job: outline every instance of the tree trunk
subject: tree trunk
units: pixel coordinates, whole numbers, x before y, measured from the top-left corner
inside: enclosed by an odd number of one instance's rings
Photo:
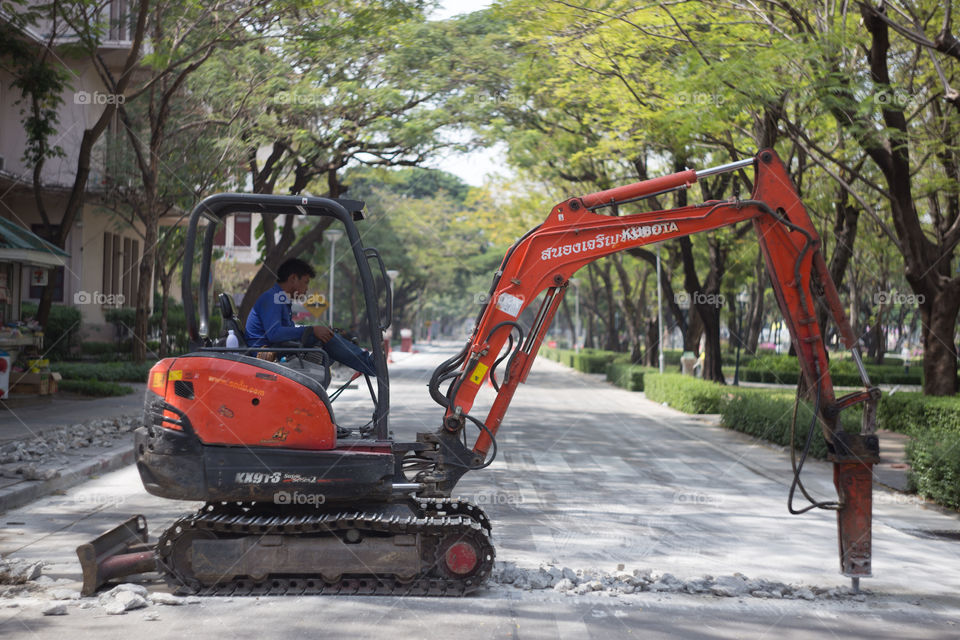
[[[659,364],[659,348],[661,340],[658,319],[655,316],[647,321],[646,332],[646,342],[643,362],[646,366],[657,367]]]
[[[960,309],[960,298],[955,291],[949,290],[941,293],[931,300],[925,300],[921,307],[924,354],[923,362],[924,378],[924,393],[930,395],[946,396],[955,394],[957,387],[957,361],[956,346],[953,341],[957,316]],[[949,342],[943,340],[942,336],[950,336]]]
[[[679,239],[684,270],[684,284],[691,301],[691,318],[698,317],[702,325],[705,340],[703,374],[703,378],[726,384],[722,371],[722,350],[720,340],[720,312],[722,305],[719,289],[725,269],[727,251],[716,236],[708,239],[710,269],[705,284],[701,286],[695,265],[691,240],[688,236]],[[694,345],[688,335],[685,340],[685,350],[690,350]]]
[[[750,354],[756,354],[764,321],[764,309],[765,303],[764,299],[767,277],[766,269],[762,249],[758,247],[754,270],[754,282],[751,292],[751,298],[747,318],[746,342],[743,349]]]
[[[153,291],[152,280],[158,234],[158,225],[156,204],[153,199],[147,197],[145,206],[144,219],[145,226],[144,243],[144,248],[139,267],[139,273],[134,330],[133,351],[133,358],[135,362],[140,363],[146,362],[148,325],[150,306]]]
[[[882,366],[886,348],[886,336],[883,323],[884,310],[881,308],[876,315],[873,332],[875,342],[874,359],[874,363]]]
[[[160,330],[159,357],[162,359],[168,356],[168,308],[169,292],[173,271],[168,272],[161,273],[161,292],[162,296],[161,305]]]

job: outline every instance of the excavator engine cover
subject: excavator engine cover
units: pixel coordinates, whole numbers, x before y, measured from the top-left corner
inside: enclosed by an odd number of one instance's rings
[[[200,354],[161,361],[150,372],[145,401],[145,426],[135,430],[136,463],[146,490],[156,496],[183,500],[276,502],[288,499],[317,504],[390,497],[396,461],[389,443],[378,445],[365,440],[360,447],[345,439],[336,449],[336,429],[325,390],[315,379],[284,366],[245,356]]]

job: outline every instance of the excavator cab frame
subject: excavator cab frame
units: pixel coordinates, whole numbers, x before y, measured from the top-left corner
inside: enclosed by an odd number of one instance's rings
[[[300,217],[328,217],[341,224],[356,264],[362,288],[367,329],[371,339],[371,353],[377,372],[377,394],[371,394],[374,405],[372,432],[378,440],[387,440],[389,432],[389,377],[382,335],[392,322],[392,291],[388,284],[384,285],[385,303],[380,305],[378,288],[368,262],[375,259],[380,269],[381,282],[389,283],[385,265],[377,249],[363,246],[355,221],[363,220],[364,202],[355,200],[300,196],[285,196],[231,193],[222,193],[208,197],[195,206],[188,220],[181,285],[190,351],[212,353],[242,353],[250,350],[215,346],[209,335],[209,288],[214,242],[219,224],[224,224],[227,216],[242,213],[289,215]],[[195,305],[193,291],[194,253],[201,228],[203,229],[198,291]],[[312,351],[303,347],[270,348],[273,352],[294,354]],[[209,223],[204,227],[199,226],[202,219]]]

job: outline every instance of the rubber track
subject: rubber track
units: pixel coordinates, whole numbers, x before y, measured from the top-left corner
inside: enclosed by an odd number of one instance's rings
[[[439,500],[416,498],[411,503],[418,515],[405,518],[355,512],[319,513],[304,511],[283,515],[258,513],[254,506],[234,503],[209,503],[193,514],[181,518],[162,534],[157,546],[158,566],[169,584],[180,592],[214,596],[323,595],[465,596],[482,587],[492,571],[495,552],[489,538],[490,522],[483,510],[467,501],[444,499]],[[271,577],[261,582],[240,578],[208,586],[179,571],[169,560],[177,540],[198,529],[235,537],[239,534],[250,536],[320,534],[348,529],[402,535],[419,534],[424,538],[422,564],[427,570],[419,576],[407,581],[381,576],[348,576],[330,584],[318,576],[292,576]],[[436,550],[440,541],[453,534],[469,538],[480,551],[480,570],[465,580],[440,574]]]

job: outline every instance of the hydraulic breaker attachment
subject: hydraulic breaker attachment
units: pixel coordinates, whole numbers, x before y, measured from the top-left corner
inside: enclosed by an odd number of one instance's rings
[[[157,567],[155,552],[153,548],[147,544],[147,525],[144,516],[136,515],[90,542],[79,546],[76,551],[82,568],[83,578],[82,596],[86,597],[94,594],[101,585],[110,580],[130,575],[154,571]]]
[[[837,432],[835,436],[834,449],[831,459],[834,463],[834,482],[839,496],[839,507],[837,513],[839,549],[842,575],[852,578],[854,590],[859,589],[859,577],[871,577],[872,535],[871,529],[872,513],[872,468],[879,458],[879,446],[877,436],[872,434],[856,434]]]

